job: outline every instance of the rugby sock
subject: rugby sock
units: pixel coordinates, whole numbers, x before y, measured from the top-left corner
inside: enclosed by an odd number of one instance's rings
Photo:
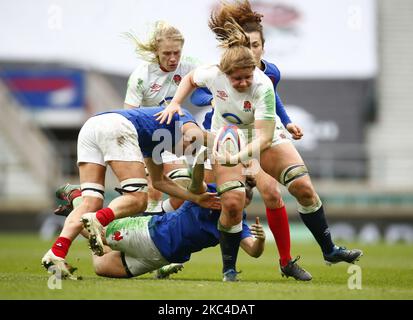
[[[97,211],[96,213],[96,217],[98,220],[102,225],[102,226],[106,226],[115,219],[115,217],[114,213],[111,208],[106,207],[108,208],[103,208]]]
[[[291,245],[290,238],[290,232],[287,213],[285,206],[273,209],[266,208],[266,214],[269,227],[275,239],[280,257],[280,263],[282,267],[286,266],[291,259],[290,250]]]
[[[329,254],[334,250],[334,246],[325,216],[323,206],[321,206],[318,210],[312,213],[300,213],[301,218],[306,226],[311,232],[321,248],[324,254]]]
[[[237,257],[241,239],[241,232],[234,233],[230,233],[223,231],[219,231],[220,235],[219,241],[221,249],[223,264],[223,273],[230,269],[236,270],[236,265]]]
[[[66,256],[68,251],[71,244],[71,240],[67,238],[63,237],[58,237],[51,249],[54,254],[59,257],[64,259]]]

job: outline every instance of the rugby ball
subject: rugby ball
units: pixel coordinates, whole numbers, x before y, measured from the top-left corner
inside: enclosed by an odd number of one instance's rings
[[[245,137],[242,131],[237,126],[233,125],[226,125],[219,130],[216,135],[214,143],[214,149],[218,154],[225,155],[225,151],[231,155],[238,154],[245,145]],[[220,163],[221,165],[228,166],[234,166],[239,163]]]

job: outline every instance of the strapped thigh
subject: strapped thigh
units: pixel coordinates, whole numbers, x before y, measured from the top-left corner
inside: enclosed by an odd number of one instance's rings
[[[115,190],[121,194],[125,193],[144,192],[148,192],[148,184],[147,179],[141,178],[129,178],[131,179],[127,179],[120,182],[121,186],[121,188],[115,188]]]
[[[245,192],[245,186],[244,182],[240,181],[230,181],[226,182],[217,187],[217,192],[219,196],[226,192],[234,190],[239,191]]]
[[[191,182],[191,176],[190,172],[188,168],[177,168],[179,169],[170,170],[172,171],[168,172],[166,176],[182,187],[186,189],[188,188]]]
[[[104,199],[104,191],[105,189],[103,185],[95,183],[82,183],[81,186],[82,197],[93,197],[97,198]]]
[[[297,165],[293,165],[289,166],[283,170],[278,181],[282,184],[287,187],[294,181],[306,175],[308,175],[308,170],[304,164],[295,164]]]

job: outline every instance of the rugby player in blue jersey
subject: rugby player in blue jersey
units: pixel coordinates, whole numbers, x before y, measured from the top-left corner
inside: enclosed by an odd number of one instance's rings
[[[190,259],[191,254],[206,248],[216,246],[219,242],[219,233],[217,226],[220,211],[207,209],[191,201],[185,201],[181,207],[164,215],[129,217],[116,220],[112,222],[105,228],[103,238],[105,245],[105,254],[101,256],[93,255],[93,265],[97,275],[108,277],[124,278],[138,276],[156,270],[156,278],[164,278],[182,269],[182,264]],[[246,215],[244,211],[241,238],[241,248],[252,257],[259,257],[264,250],[265,234],[258,218],[249,228],[245,220]],[[203,162],[196,161],[191,174],[191,181],[188,189],[195,194],[201,194],[206,191],[215,192],[215,185],[207,185],[203,182],[204,174]],[[246,207],[252,199],[252,189],[256,183],[250,177],[246,184]],[[83,229],[82,234],[88,236],[87,232]],[[203,156],[200,152],[199,156]]]
[[[51,265],[61,270],[62,274],[71,277],[71,273],[66,266],[65,259],[72,242],[85,226],[90,234],[89,241],[91,248],[97,255],[103,254],[101,230],[115,219],[125,217],[138,212],[143,212],[147,206],[147,183],[144,165],[146,165],[155,187],[160,190],[173,196],[192,201],[202,206],[210,208],[220,208],[219,200],[215,197],[215,193],[194,194],[181,187],[163,174],[163,167],[161,153],[164,149],[173,152],[180,152],[187,151],[194,141],[203,143],[204,135],[189,112],[185,111],[183,115],[175,117],[169,125],[160,125],[153,116],[163,107],[150,107],[146,108],[123,110],[115,110],[99,114],[88,119],[79,132],[78,143],[78,161],[82,201],[68,216],[60,235],[51,248],[42,259],[42,263],[47,270]],[[103,208],[106,165],[109,165],[120,182],[120,196],[112,200],[107,207]]]

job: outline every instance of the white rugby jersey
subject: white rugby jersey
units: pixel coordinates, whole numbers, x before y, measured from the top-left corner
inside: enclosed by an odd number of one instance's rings
[[[239,92],[233,88],[227,76],[215,65],[210,65],[197,68],[194,73],[194,82],[201,87],[207,87],[211,92],[214,98],[215,110],[212,119],[211,131],[216,131],[229,123],[234,124],[242,129],[254,129],[254,120],[270,120],[277,121],[275,115],[275,98],[274,87],[270,79],[259,69],[255,67],[253,83],[246,92]]]
[[[246,92],[239,92],[233,88],[229,80],[225,74],[219,70],[218,66],[213,65],[199,67],[195,70],[193,78],[196,85],[203,87],[207,87],[213,95],[215,106],[215,110],[212,119],[211,131],[216,131],[228,124],[233,124],[242,129],[254,129],[254,120],[271,120],[276,121],[275,112],[275,95],[273,85],[270,79],[259,69],[255,68],[252,84]]]
[[[136,107],[141,106],[157,106],[164,103],[164,101],[171,100],[175,93],[180,82],[184,76],[197,67],[198,63],[193,59],[186,57],[182,57],[180,62],[176,70],[171,72],[166,72],[160,69],[159,63],[144,62],[136,68],[129,78],[126,96],[125,103]]]

